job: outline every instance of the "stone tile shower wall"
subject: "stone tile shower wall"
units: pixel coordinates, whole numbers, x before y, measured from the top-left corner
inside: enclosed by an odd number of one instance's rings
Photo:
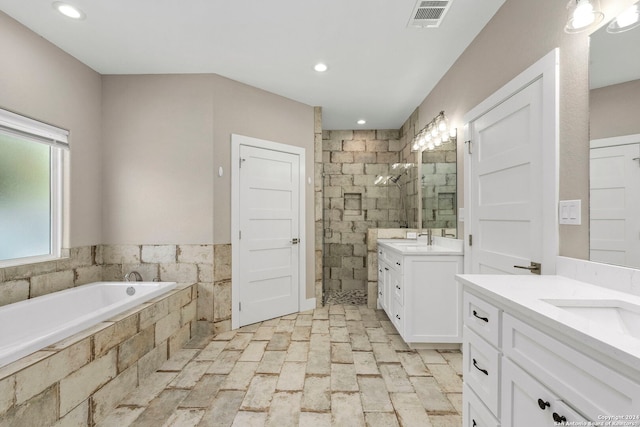
[[[324,131],[322,144],[323,154],[323,176],[324,190],[323,205],[324,227],[324,264],[323,273],[327,290],[367,290],[367,256],[366,233],[369,228],[399,228],[401,219],[400,204],[400,189],[394,184],[379,186],[373,184],[377,175],[391,175],[390,168],[392,164],[401,160],[401,152],[406,143],[400,142],[400,130],[379,130],[355,131]],[[406,182],[407,177],[403,177],[401,182]]]

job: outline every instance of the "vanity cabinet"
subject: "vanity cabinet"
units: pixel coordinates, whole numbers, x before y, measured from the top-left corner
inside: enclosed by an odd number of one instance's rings
[[[499,425],[505,427],[549,426],[570,423],[603,422],[603,416],[626,415],[640,415],[640,384],[592,357],[591,352],[586,354],[570,345],[572,338],[558,335],[551,336],[544,332],[544,327],[525,315],[485,296],[470,292],[466,287],[463,296],[463,376],[465,385],[463,403],[468,410],[463,412],[464,426],[482,427]]]
[[[460,312],[462,303],[461,286],[455,281],[455,275],[461,273],[463,268],[463,260],[462,255],[419,254],[413,255],[402,254],[379,245],[378,250],[378,301],[380,308],[384,309],[390,319],[406,343],[454,344],[458,347],[462,340],[462,320]]]

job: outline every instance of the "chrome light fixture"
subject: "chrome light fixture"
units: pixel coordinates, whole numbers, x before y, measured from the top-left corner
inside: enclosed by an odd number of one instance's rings
[[[609,33],[619,33],[627,31],[635,28],[640,26],[640,12],[638,3],[636,3],[615,18],[607,27],[606,31]]]
[[[569,9],[569,16],[564,29],[566,33],[573,34],[582,32],[588,30],[592,25],[597,24],[603,20],[604,14],[600,11],[599,0],[570,0],[566,7]]]
[[[457,132],[456,128],[450,128],[447,118],[443,110],[438,115],[421,130],[417,133],[412,142],[411,151],[415,152],[427,150],[433,150],[444,143],[453,142],[455,143],[457,138]]]

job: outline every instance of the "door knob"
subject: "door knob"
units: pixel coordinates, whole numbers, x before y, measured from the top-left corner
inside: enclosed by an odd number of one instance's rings
[[[541,263],[532,262],[531,261],[530,266],[521,266],[515,265],[512,267],[516,268],[529,270],[532,274],[535,274],[540,275],[541,273]]]

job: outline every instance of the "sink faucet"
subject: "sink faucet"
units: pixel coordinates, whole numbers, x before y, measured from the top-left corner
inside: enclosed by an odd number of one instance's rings
[[[124,280],[127,282],[131,281],[131,276],[134,276],[134,281],[143,281],[143,279],[139,272],[135,271],[131,271],[124,276]]]
[[[420,237],[423,236],[427,236],[427,245],[432,245],[432,229],[428,229],[427,228],[426,233],[419,233],[418,236],[418,240],[420,240]]]

